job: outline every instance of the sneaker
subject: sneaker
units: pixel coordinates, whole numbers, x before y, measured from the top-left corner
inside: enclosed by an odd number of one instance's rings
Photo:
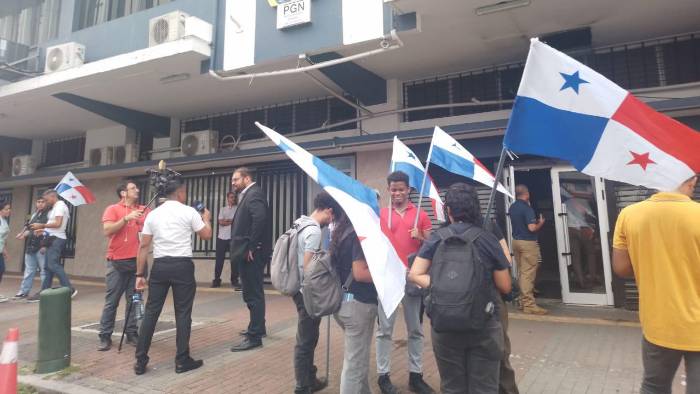
[[[423,379],[422,373],[418,373],[410,372],[409,377],[409,388],[411,392],[422,394],[435,394],[435,392]]]
[[[324,389],[328,386],[328,381],[324,378],[321,379],[314,377],[313,381],[312,379],[312,384],[310,389],[312,393],[320,391]]]
[[[26,298],[26,301],[29,303],[35,303],[40,301],[40,292],[38,292],[33,295]]]
[[[398,389],[394,386],[390,380],[389,375],[390,374],[380,374],[378,380],[378,385],[382,394],[399,394],[399,393]]]
[[[78,294],[78,290],[75,288],[73,288],[71,294],[71,298],[73,298]]]
[[[203,364],[203,360],[195,360],[191,358],[188,358],[188,359],[181,363],[176,363],[176,365],[175,372],[179,374],[182,373],[192,370],[200,368]]]
[[[13,300],[18,300],[22,299],[27,298],[28,294],[20,293],[19,293],[12,297]]]
[[[112,343],[111,336],[104,335],[100,335],[100,342],[97,347],[98,352],[99,351],[107,351],[111,349],[112,345]]]
[[[0,295],[0,303],[3,303],[8,301],[10,300],[6,297],[2,295]]]
[[[549,311],[536,305],[533,306],[525,307],[523,308],[523,312],[526,314],[541,315],[546,315]]]

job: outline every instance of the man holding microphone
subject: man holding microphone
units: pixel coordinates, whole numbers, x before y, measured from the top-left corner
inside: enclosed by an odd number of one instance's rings
[[[109,238],[106,256],[106,266],[107,270],[105,278],[106,289],[104,305],[100,323],[98,351],[108,351],[112,345],[111,335],[114,329],[115,318],[121,296],[125,293],[126,305],[126,311],[131,310],[131,314],[124,319],[129,322],[125,330],[127,343],[135,346],[138,336],[135,315],[131,306],[135,283],[136,265],[136,260],[139,244],[139,234],[142,230],[147,212],[144,206],[138,204],[138,200],[140,191],[135,183],[127,180],[118,185],[116,191],[120,201],[106,208],[102,218],[104,235]]]
[[[146,288],[145,272],[148,253],[152,244],[154,260],[148,284],[150,289],[136,349],[136,360],[134,371],[136,375],[144,374],[149,360],[148,354],[156,324],[163,307],[168,291],[172,286],[176,325],[176,340],[177,350],[175,362],[175,373],[182,373],[203,366],[203,361],[191,359],[189,351],[189,342],[191,330],[191,316],[196,287],[192,257],[192,233],[197,233],[201,239],[208,240],[212,238],[211,213],[205,208],[200,214],[193,208],[184,204],[187,198],[186,186],[178,176],[168,181],[164,189],[166,201],[148,215],[144,223],[142,238],[137,257],[136,290],[141,291]]]

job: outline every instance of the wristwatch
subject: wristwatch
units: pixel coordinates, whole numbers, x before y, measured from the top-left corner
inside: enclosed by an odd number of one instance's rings
[[[146,276],[142,273],[136,273],[135,276],[138,277],[144,277]]]

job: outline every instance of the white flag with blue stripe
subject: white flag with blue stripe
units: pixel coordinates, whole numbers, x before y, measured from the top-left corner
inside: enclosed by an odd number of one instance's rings
[[[429,162],[437,165],[450,172],[459,175],[469,178],[492,188],[495,182],[495,178],[493,174],[473,155],[456,140],[440,128],[436,126],[434,130],[429,156]],[[500,182],[497,187],[498,191],[511,197],[513,197],[510,193]]]
[[[438,221],[445,222],[444,204],[439,195],[439,191],[430,177],[431,176],[425,174],[425,169],[420,161],[413,151],[394,135],[393,149],[390,168],[391,171],[401,171],[407,174],[409,178],[409,186],[414,188],[419,193],[422,191],[423,196],[430,198]],[[424,185],[420,186],[424,178],[425,180]]]
[[[308,152],[290,140],[271,129],[256,122],[257,126],[296,164],[336,200],[348,215],[358,237],[368,265],[380,301],[388,317],[392,314],[404,296],[406,269],[387,236],[383,233],[380,226],[379,207],[375,191],[356,180],[344,174]]]

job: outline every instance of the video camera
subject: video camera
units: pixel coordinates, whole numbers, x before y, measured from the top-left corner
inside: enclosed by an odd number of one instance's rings
[[[146,171],[149,176],[149,180],[155,191],[154,195],[146,207],[150,206],[157,198],[165,196],[168,184],[180,178],[181,174],[169,168],[167,168],[165,163],[162,159],[158,165],[158,169],[148,169]]]

